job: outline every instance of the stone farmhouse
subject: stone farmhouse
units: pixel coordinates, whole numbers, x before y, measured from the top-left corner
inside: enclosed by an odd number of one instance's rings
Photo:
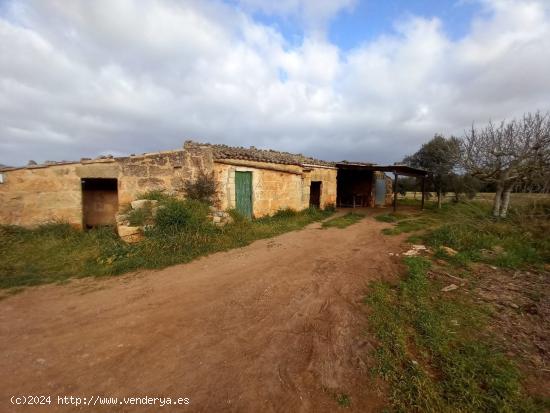
[[[218,185],[217,209],[224,210],[235,208],[249,218],[269,215],[286,208],[301,210],[311,206],[322,208],[333,205],[344,207],[370,207],[392,204],[392,183],[385,173],[396,168],[408,168],[400,166],[385,167],[367,163],[327,162],[300,155],[276,151],[198,143],[186,140],[183,149],[123,157],[101,157],[97,159],[82,159],[77,162],[53,162],[16,168],[0,167],[0,224],[9,225],[33,226],[50,221],[63,221],[80,228],[89,228],[102,225],[115,225],[117,211],[147,191],[158,190],[184,197],[184,183],[197,177],[200,172],[212,173]],[[425,173],[410,169],[398,173]]]

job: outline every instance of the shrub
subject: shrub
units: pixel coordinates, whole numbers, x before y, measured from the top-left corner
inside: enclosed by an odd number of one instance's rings
[[[190,199],[186,200],[180,200],[173,198],[162,203],[156,215],[156,226],[155,231],[167,233],[176,233],[188,229],[196,229],[205,226],[208,222],[208,216],[209,210],[208,205],[202,202]]]
[[[140,208],[131,210],[126,214],[129,224],[133,226],[142,226],[151,222],[152,220],[152,209],[150,205],[146,205]]]
[[[184,187],[185,194],[187,199],[195,200],[205,202],[212,205],[217,193],[217,186],[215,178],[213,173],[206,173],[202,170],[194,181],[189,181],[185,182]]]

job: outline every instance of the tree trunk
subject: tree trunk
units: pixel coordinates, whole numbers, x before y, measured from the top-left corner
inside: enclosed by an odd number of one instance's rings
[[[437,194],[438,198],[438,208],[440,209],[442,206],[442,194],[441,190],[438,190]]]
[[[496,191],[493,204],[493,215],[494,217],[498,217],[500,216],[501,204],[503,190],[501,186],[499,185],[498,184]]]
[[[500,217],[504,218],[506,217],[509,205],[512,188],[508,188],[503,191],[502,196],[501,208],[500,213]]]

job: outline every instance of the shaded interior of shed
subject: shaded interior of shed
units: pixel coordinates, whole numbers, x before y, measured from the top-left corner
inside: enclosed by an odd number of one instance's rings
[[[372,205],[372,197],[373,171],[362,169],[343,169],[339,168],[337,176],[337,207],[367,207]]]

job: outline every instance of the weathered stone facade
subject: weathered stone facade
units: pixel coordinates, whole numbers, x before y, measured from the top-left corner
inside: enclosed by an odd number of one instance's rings
[[[303,207],[307,207],[309,204],[311,182],[320,181],[322,184],[320,204],[321,208],[325,208],[328,206],[336,206],[337,186],[337,169],[333,167],[325,167],[319,166],[317,167],[310,167],[310,170],[303,175],[305,175],[303,189],[304,192],[303,197],[304,202]]]
[[[32,226],[51,221],[60,221],[67,222],[76,227],[83,226],[83,209],[82,180],[91,179],[117,179],[118,187],[118,205],[123,206],[138,198],[140,194],[153,190],[159,190],[172,194],[183,196],[183,182],[188,179],[194,179],[200,170],[211,171],[213,167],[212,150],[197,145],[183,150],[155,153],[129,157],[82,161],[78,163],[70,163],[34,166],[2,171],[4,181],[0,186],[0,224]]]
[[[309,186],[312,179],[324,182],[321,207],[335,203],[336,191],[336,168],[304,171],[304,168],[296,165],[284,165],[242,160],[222,160],[214,162],[214,172],[219,185],[218,191],[219,197],[219,208],[224,209],[234,209],[236,204],[235,183],[235,172],[240,171],[252,172],[252,197],[253,216],[258,217],[272,214],[281,209],[291,208],[297,210],[301,210],[309,207]]]
[[[82,207],[81,182],[76,172],[76,164],[68,165],[54,165],[46,167],[31,167],[3,172],[4,178],[4,183],[0,184],[0,224],[31,226],[50,221],[56,220],[65,221],[80,226],[82,221]]]
[[[120,204],[126,204],[136,199],[145,192],[157,190],[176,195],[184,195],[184,182],[195,179],[201,170],[207,173],[211,172],[213,168],[213,158],[211,149],[195,145],[187,147],[183,150],[165,152],[120,158],[115,158],[119,168],[118,174],[119,184],[119,200]]]
[[[321,208],[336,204],[337,192],[337,168],[331,163],[282,152],[204,144],[187,141],[183,149],[118,158],[104,157],[100,159],[1,169],[3,181],[0,185],[0,224],[32,226],[51,221],[63,221],[78,227],[94,225],[84,213],[92,203],[100,222],[107,222],[101,215],[116,215],[115,209],[123,208],[146,192],[153,190],[184,197],[184,183],[196,178],[200,172],[213,173],[218,185],[218,196],[216,207],[220,210],[236,208],[235,172],[252,172],[252,216],[259,217],[272,214],[281,209],[289,208],[300,210],[309,207],[312,182],[321,190],[318,203]],[[103,180],[114,183],[114,193],[97,189],[92,200],[86,199],[85,187]],[[386,193],[391,203],[391,190]]]

